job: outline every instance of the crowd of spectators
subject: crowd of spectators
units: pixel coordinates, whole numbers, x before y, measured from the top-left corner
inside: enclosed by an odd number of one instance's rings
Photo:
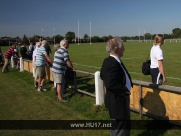
[[[71,62],[68,54],[68,50],[69,44],[67,40],[63,39],[58,45],[58,43],[54,45],[55,54],[54,55],[54,60],[52,61],[49,55],[53,54],[52,53],[51,48],[48,42],[45,40],[37,42],[33,46],[33,42],[30,42],[30,44],[27,49],[27,45],[24,43],[22,43],[20,49],[18,49],[18,44],[15,42],[5,53],[3,58],[2,56],[2,62],[4,62],[4,65],[2,69],[2,73],[6,73],[10,71],[9,70],[8,68],[10,64],[11,58],[13,56],[16,62],[17,67],[19,68],[19,61],[21,55],[22,59],[28,60],[32,60],[32,62],[34,70],[34,84],[37,89],[37,91],[47,91],[44,88],[43,84],[46,78],[46,70],[45,66],[49,66],[52,67],[52,71],[55,84],[55,91],[57,95],[57,100],[60,102],[68,102],[68,100],[64,99],[61,95],[66,93],[67,83],[67,81],[65,76],[66,70],[67,68],[70,72],[70,70],[68,69],[75,70]],[[2,55],[3,57],[2,52],[0,47],[0,55]]]

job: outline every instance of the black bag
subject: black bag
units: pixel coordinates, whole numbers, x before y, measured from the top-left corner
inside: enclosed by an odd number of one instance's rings
[[[75,77],[73,76],[76,75],[76,72],[71,69],[73,68],[67,67],[66,72],[65,70],[65,75],[67,79],[71,82],[73,82]]]
[[[142,69],[142,73],[145,75],[150,75],[150,68],[151,60],[147,60],[146,62],[143,62]]]
[[[150,75],[150,70],[151,60],[148,60],[149,55],[148,55],[147,59],[144,63],[143,61],[142,68],[142,73],[145,75]]]

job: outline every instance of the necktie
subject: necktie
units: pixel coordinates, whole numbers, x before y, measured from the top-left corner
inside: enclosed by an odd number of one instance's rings
[[[130,74],[128,72],[122,61],[120,59],[121,63],[122,66],[126,72],[128,76],[132,87],[133,87],[133,86]]]

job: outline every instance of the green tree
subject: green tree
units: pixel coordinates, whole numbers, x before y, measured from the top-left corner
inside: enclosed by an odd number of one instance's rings
[[[145,36],[145,41],[147,38],[147,40],[152,38],[151,34],[150,33],[146,33]]]
[[[100,37],[96,36],[95,36],[91,38],[92,40],[92,42],[100,42],[101,41]]]
[[[107,42],[108,41],[108,37],[107,36],[103,36],[102,38],[101,36],[101,41],[103,42]]]
[[[84,36],[84,39],[90,38],[89,37],[86,33]]]
[[[113,38],[113,36],[109,35],[108,38],[109,39]]]
[[[69,43],[72,43],[72,41],[75,37],[75,33],[73,32],[69,32],[71,31],[67,32],[65,36],[66,40],[68,40]]]
[[[172,30],[173,34],[177,36],[181,35],[181,29],[180,28],[176,28]]]
[[[29,41],[27,37],[26,38],[26,34],[25,36],[24,34],[22,42],[28,45],[29,43]]]
[[[89,42],[89,37],[86,33],[84,36],[84,40],[85,42]]]
[[[55,36],[55,43],[60,43],[61,40],[65,38],[64,37],[58,34],[58,35]]]

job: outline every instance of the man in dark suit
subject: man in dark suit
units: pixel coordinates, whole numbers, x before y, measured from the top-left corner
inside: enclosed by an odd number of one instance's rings
[[[106,49],[109,55],[109,57],[104,60],[101,70],[100,76],[101,78],[104,82],[106,89],[105,101],[105,105],[109,112],[109,115],[112,120],[111,136],[129,136],[130,134],[130,110],[129,106],[130,102],[130,94],[131,88],[133,85],[131,79],[131,78],[123,63],[120,59],[123,55],[124,50],[125,50],[123,42],[119,37],[116,37],[111,39],[107,41]]]

